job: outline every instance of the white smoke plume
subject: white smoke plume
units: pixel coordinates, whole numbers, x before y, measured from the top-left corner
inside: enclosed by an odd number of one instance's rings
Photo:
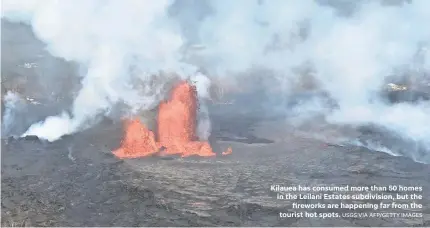
[[[17,116],[15,112],[16,112],[22,109],[25,103],[22,97],[19,96],[19,94],[11,91],[8,91],[3,98],[4,104],[4,113],[2,117],[2,134],[4,135],[8,135],[12,130],[14,126],[14,122],[19,121],[16,117]]]
[[[208,140],[209,136],[210,136],[212,127],[208,109],[207,104],[208,100],[211,98],[209,90],[211,86],[211,82],[208,77],[200,73],[199,73],[190,78],[192,83],[195,87],[197,91],[199,108],[197,114],[197,134],[200,140]]]
[[[194,73],[195,68],[181,62],[179,52],[183,42],[182,38],[175,23],[166,16],[166,10],[173,1],[135,1],[131,0],[121,1],[57,1],[53,0],[43,1],[7,1],[3,2],[2,16],[16,20],[22,20],[31,25],[37,37],[48,44],[49,51],[55,56],[61,57],[69,61],[75,61],[87,67],[87,71],[82,80],[82,88],[74,101],[71,114],[65,113],[58,116],[48,117],[45,121],[32,125],[24,135],[35,135],[53,142],[64,135],[70,134],[85,128],[95,120],[95,116],[108,112],[112,105],[118,102],[124,102],[135,110],[152,108],[156,103],[156,88],[147,88],[154,74],[158,74],[162,71],[171,72],[183,77]],[[133,88],[133,84],[145,85],[138,90]]]
[[[430,29],[426,24],[430,19],[430,2],[426,0],[401,1],[394,5],[388,5],[381,1],[349,1],[350,8],[344,9],[334,1],[303,0],[299,1],[273,0],[250,0],[164,1],[144,0],[102,1],[66,0],[24,1],[3,1],[2,18],[24,21],[30,24],[38,38],[45,42],[52,54],[85,66],[89,69],[82,79],[82,88],[73,105],[72,113],[49,118],[44,122],[33,125],[26,134],[33,134],[54,140],[82,129],[98,115],[105,113],[116,102],[125,102],[131,107],[142,109],[150,108],[157,103],[157,89],[150,87],[143,92],[131,89],[131,83],[147,84],[152,77],[160,72],[173,72],[184,78],[196,75],[197,69],[204,68],[208,76],[222,78],[226,80],[240,80],[235,76],[255,68],[263,68],[272,71],[273,89],[279,91],[279,96],[286,96],[293,90],[298,77],[296,69],[305,66],[311,66],[313,78],[317,81],[320,89],[326,91],[336,102],[339,108],[334,112],[327,112],[326,108],[321,108],[330,123],[354,125],[377,124],[396,132],[404,137],[430,146],[430,110],[428,102],[409,104],[388,104],[379,98],[378,92],[385,83],[386,77],[401,72],[412,72],[414,80],[421,80],[430,69],[430,52],[421,52],[421,64],[416,61],[417,53],[430,39]],[[50,122],[56,120],[70,127],[64,128]]]

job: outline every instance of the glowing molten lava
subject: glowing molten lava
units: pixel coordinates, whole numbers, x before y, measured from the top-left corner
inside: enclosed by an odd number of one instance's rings
[[[197,96],[195,88],[186,82],[182,82],[173,89],[170,100],[160,104],[157,122],[158,133],[157,137],[158,141],[155,138],[154,133],[147,129],[143,123],[137,118],[133,120],[127,120],[125,123],[125,134],[120,148],[113,152],[118,158],[134,158],[148,156],[156,154],[165,155],[179,155],[186,157],[194,155],[207,157],[216,155],[212,150],[208,142],[197,141],[196,131],[197,119],[196,121],[197,109]],[[228,148],[222,155],[227,155],[232,153],[232,149]]]

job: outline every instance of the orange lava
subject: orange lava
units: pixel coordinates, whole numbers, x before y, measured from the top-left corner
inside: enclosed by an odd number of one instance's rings
[[[196,131],[197,119],[196,121],[197,111],[197,96],[195,87],[186,82],[181,82],[173,89],[170,100],[160,103],[157,123],[158,133],[157,137],[158,141],[154,138],[154,133],[147,129],[145,125],[137,118],[133,120],[127,120],[125,123],[125,134],[120,148],[113,152],[118,158],[133,158],[149,156],[157,154],[160,155],[179,155],[182,157],[194,156],[192,155],[207,157],[216,156],[208,142],[202,141],[197,141]],[[232,149],[228,148],[222,155],[228,155],[232,153]]]
[[[226,151],[222,152],[222,154],[223,156],[232,154],[232,150],[230,146]]]

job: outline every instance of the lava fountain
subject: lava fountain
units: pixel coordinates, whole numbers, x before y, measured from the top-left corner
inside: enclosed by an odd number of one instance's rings
[[[188,83],[183,81],[174,87],[169,100],[160,103],[157,121],[157,137],[137,118],[125,121],[125,133],[120,148],[113,152],[118,158],[134,158],[155,155],[180,155],[181,157],[196,156],[210,157],[216,155],[207,141],[198,141],[196,133],[197,118],[196,120],[198,106],[196,88]],[[227,155],[233,153],[230,147],[221,155]]]

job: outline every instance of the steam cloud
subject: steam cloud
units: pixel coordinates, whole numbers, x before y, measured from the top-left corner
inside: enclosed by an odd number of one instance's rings
[[[430,69],[430,53],[422,50],[430,39],[430,29],[426,24],[430,19],[430,2],[426,0],[400,1],[394,6],[375,1],[352,1],[343,6],[334,1],[238,0],[177,1],[159,0],[88,1],[84,0],[43,1],[17,0],[4,0],[2,10],[2,18],[29,23],[38,37],[47,44],[51,54],[84,65],[88,71],[82,77],[82,88],[74,101],[71,114],[66,113],[48,118],[42,122],[33,124],[24,135],[35,135],[52,141],[90,126],[98,116],[107,113],[115,103],[124,102],[135,110],[149,109],[158,103],[162,86],[150,83],[163,72],[174,73],[183,78],[194,77],[198,81],[199,95],[205,96],[210,83],[204,75],[200,77],[198,69],[204,68],[208,76],[234,81],[239,74],[258,68],[270,70],[274,76],[271,84],[285,96],[295,89],[293,81],[298,80],[297,68],[310,66],[313,80],[336,101],[339,106],[333,113],[321,108],[330,123],[356,125],[377,124],[406,138],[430,147],[430,106],[427,101],[413,104],[388,104],[378,97],[377,93],[384,84],[387,76],[407,72],[411,73],[415,80],[423,80]],[[207,121],[199,127],[204,139],[211,129]],[[135,84],[145,85],[137,90]]]

